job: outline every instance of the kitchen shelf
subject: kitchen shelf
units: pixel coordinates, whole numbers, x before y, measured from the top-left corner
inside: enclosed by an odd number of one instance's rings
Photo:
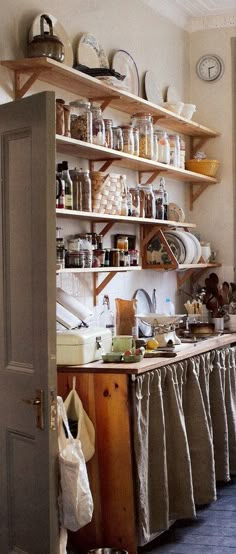
[[[57,208],[56,213],[58,217],[62,216],[63,217],[80,218],[78,219],[83,220],[90,221],[96,223],[102,222],[123,223],[135,224],[144,225],[154,225],[164,227],[182,227],[195,228],[197,224],[184,222],[185,223],[168,220],[158,220],[154,219],[144,218],[129,216],[125,216],[109,214],[103,214],[92,212],[87,212]]]
[[[104,273],[109,272],[107,273],[112,273],[132,271],[138,271],[142,270],[142,266],[133,266],[123,267],[117,266],[119,267],[106,267],[78,268],[72,268],[56,269],[57,273]]]
[[[1,64],[15,72],[15,94],[16,98],[22,97],[30,88],[36,80],[44,81],[56,87],[61,88],[78,96],[84,97],[104,103],[104,107],[108,105],[113,108],[131,115],[139,110],[148,110],[152,115],[155,121],[162,127],[193,137],[200,137],[213,138],[219,136],[218,132],[195,122],[187,120],[164,108],[151,103],[144,99],[106,84],[95,78],[85,74],[64,64],[48,58],[41,57],[39,58],[27,58],[19,60],[7,60],[1,61]],[[22,75],[29,78],[23,84],[20,83]]]
[[[131,155],[104,147],[88,143],[56,134],[57,151],[67,155],[74,155],[91,160],[91,161],[116,163],[115,165],[145,173],[154,173],[154,179],[157,175],[162,174],[172,179],[184,181],[191,183],[207,185],[218,183],[217,179],[204,175],[190,171],[181,169],[176,167]]]

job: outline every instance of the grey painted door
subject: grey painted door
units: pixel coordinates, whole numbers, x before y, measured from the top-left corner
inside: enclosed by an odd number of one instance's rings
[[[1,554],[13,553],[42,554],[58,553],[57,492],[56,462],[57,458],[57,432],[51,420],[51,402],[56,395],[55,318],[55,123],[55,97],[53,92],[46,92],[0,106],[1,191],[0,198],[1,221],[0,226],[0,550]]]

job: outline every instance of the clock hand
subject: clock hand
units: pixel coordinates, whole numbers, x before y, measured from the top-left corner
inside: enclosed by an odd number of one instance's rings
[[[210,77],[210,73],[211,69],[214,69],[214,66],[210,66],[208,69],[208,73]]]

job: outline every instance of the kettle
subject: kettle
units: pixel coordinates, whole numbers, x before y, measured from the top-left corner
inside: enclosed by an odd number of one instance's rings
[[[43,56],[48,57],[60,62],[63,62],[64,58],[64,45],[60,40],[57,35],[53,34],[53,27],[52,22],[50,18],[47,14],[42,14],[40,18],[40,35],[36,35],[33,39],[28,45],[28,57],[41,57]],[[44,30],[44,21],[48,24],[49,28],[49,32]]]

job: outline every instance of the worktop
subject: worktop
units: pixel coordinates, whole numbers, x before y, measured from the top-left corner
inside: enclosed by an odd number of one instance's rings
[[[236,333],[225,334],[206,339],[200,340],[194,343],[183,343],[175,346],[176,357],[163,357],[145,358],[139,362],[135,363],[105,363],[102,361],[98,361],[87,364],[75,366],[58,366],[58,371],[63,372],[76,372],[80,373],[84,372],[89,373],[104,373],[127,374],[133,374],[138,375],[156,368],[159,368],[168,364],[174,363],[199,354],[212,350],[216,348],[223,347],[236,342]]]

